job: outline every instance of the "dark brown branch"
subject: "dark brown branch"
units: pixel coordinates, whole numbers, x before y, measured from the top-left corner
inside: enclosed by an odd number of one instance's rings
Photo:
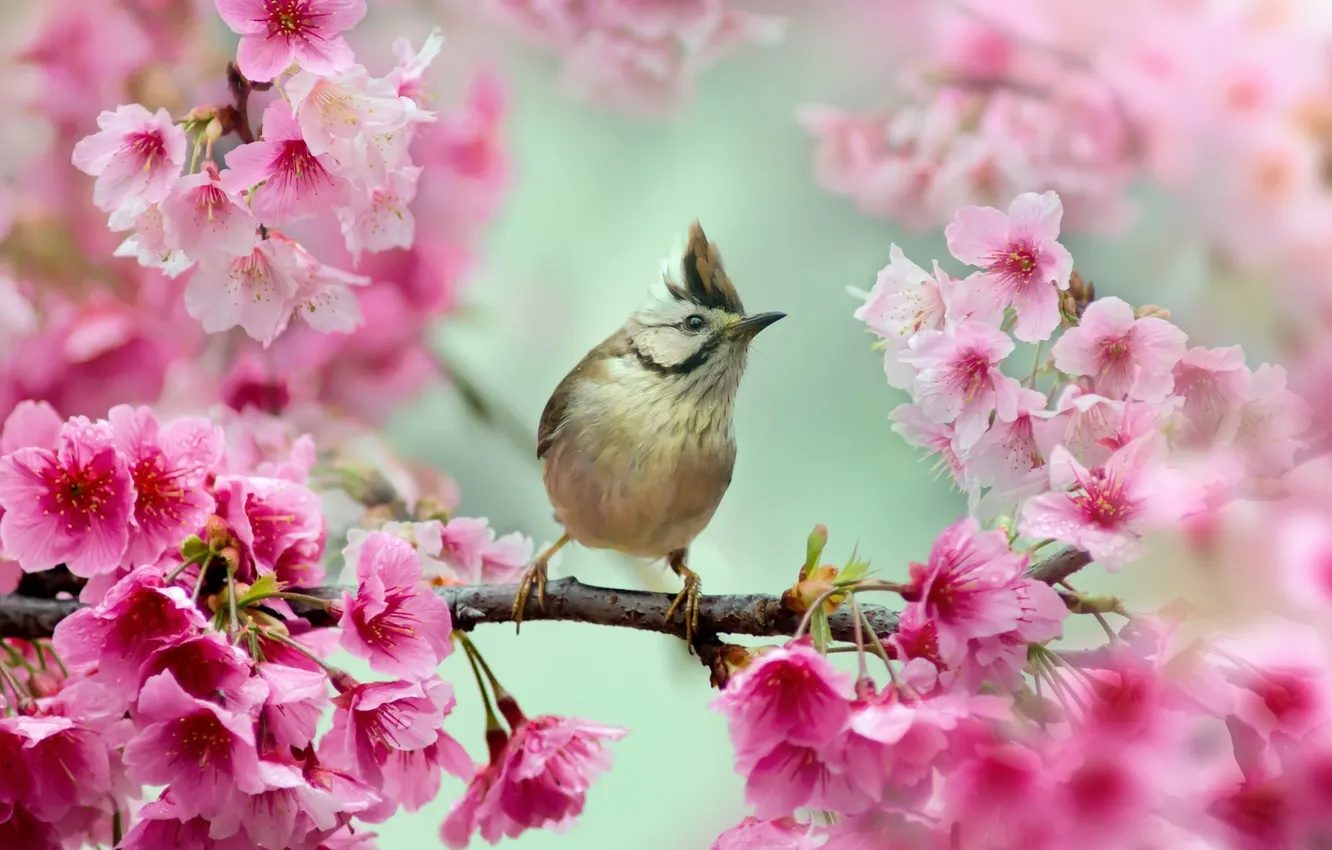
[[[664,618],[675,594],[588,586],[571,577],[549,581],[544,611],[533,594],[523,614],[526,622],[565,621],[652,631],[684,638],[683,623],[678,613],[668,624]],[[790,636],[799,627],[800,615],[783,607],[779,596],[763,594],[705,595],[700,599],[700,630],[705,642],[716,643],[715,635]],[[440,593],[448,601],[455,628],[469,630],[484,624],[512,623],[511,606],[518,586],[487,584],[443,588]],[[0,596],[0,636],[24,638],[48,637],[55,624],[81,606],[76,600],[49,600],[12,595]],[[1084,552],[1064,551],[1032,566],[1027,575],[1053,584],[1075,572],[1091,560]],[[881,605],[861,605],[874,631],[881,638],[896,632],[898,613]],[[844,607],[829,617],[832,636],[839,641],[854,641],[854,630],[850,610]],[[316,605],[292,601],[293,610],[317,627],[334,625],[327,611]],[[303,594],[338,600],[343,592],[338,587],[302,589]]]

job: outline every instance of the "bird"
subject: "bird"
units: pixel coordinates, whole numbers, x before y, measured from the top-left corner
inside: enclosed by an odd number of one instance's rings
[[[786,315],[782,312],[747,313],[717,249],[696,219],[689,225],[683,245],[662,261],[659,279],[621,327],[588,352],[556,386],[539,419],[537,458],[543,462],[543,482],[563,534],[532,561],[520,579],[510,615],[519,628],[533,588],[544,611],[548,562],[555,553],[571,542],[590,549],[611,550],[633,557],[664,561],[684,583],[664,617],[668,625],[681,609],[685,639],[692,652],[699,625],[700,576],[688,567],[688,547],[710,522],[730,484],[737,454],[733,417],[734,402],[753,339]]]

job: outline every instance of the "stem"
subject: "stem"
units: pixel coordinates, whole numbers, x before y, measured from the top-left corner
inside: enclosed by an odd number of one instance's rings
[[[895,672],[890,659],[882,644],[882,641],[876,635],[872,643],[876,653],[883,662],[888,670],[890,675],[895,684],[897,683]],[[871,627],[863,611],[856,610],[856,614],[859,620],[863,620],[867,628]],[[873,633],[872,627],[870,628],[871,635]]]
[[[1092,611],[1092,615],[1100,625],[1106,633],[1112,645],[1122,640],[1120,637],[1111,627],[1104,616],[1099,611]]]
[[[842,590],[841,588],[834,587],[819,596],[804,614],[792,639],[798,639],[802,637],[809,625],[815,611],[828,599]]]
[[[20,684],[13,675],[12,671],[4,664],[0,664],[0,678],[9,685],[13,692],[15,700],[14,706],[16,711],[20,705],[31,700],[31,696],[25,696],[23,692],[20,688]]]
[[[1036,382],[1043,353],[1044,340],[1040,340],[1036,344],[1035,352],[1031,370],[1027,380],[1027,386],[1034,389]]]
[[[201,565],[199,571],[192,593],[191,600],[193,603],[197,603],[198,601],[204,579],[207,571],[205,567]]]
[[[121,817],[121,813],[118,807],[114,807],[112,822],[112,849],[120,846],[123,836],[123,826]]]
[[[184,561],[164,577],[164,582],[169,585],[173,583],[185,569],[194,564],[199,564],[201,576],[206,570],[205,566],[211,559],[214,554],[210,551],[202,554],[202,559],[193,557]]]
[[[860,680],[868,678],[868,673],[859,607],[853,594],[850,599],[852,611],[855,643],[858,651],[858,671]]]
[[[342,672],[338,668],[332,667],[306,647],[298,642],[286,636],[277,633],[263,632],[263,636],[267,639],[281,643],[299,652],[314,661],[331,677]]]
[[[230,620],[230,630],[234,635],[239,629],[239,623],[234,576],[235,572],[235,567],[233,563],[228,562],[227,575],[229,616]]]
[[[500,700],[509,696],[479,651],[466,634],[458,633],[460,642],[470,658],[474,658],[484,672],[494,691],[496,700]]]
[[[474,648],[466,636],[459,633],[462,638],[462,645],[474,675],[475,680],[482,699],[485,712],[487,731],[499,730],[503,728],[495,711],[480,670],[477,663],[477,659],[474,653]]]

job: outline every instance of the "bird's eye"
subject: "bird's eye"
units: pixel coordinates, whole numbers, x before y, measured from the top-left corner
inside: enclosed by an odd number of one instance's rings
[[[703,317],[696,314],[694,314],[687,317],[684,322],[684,327],[688,330],[696,332],[701,330],[705,327],[706,323]]]

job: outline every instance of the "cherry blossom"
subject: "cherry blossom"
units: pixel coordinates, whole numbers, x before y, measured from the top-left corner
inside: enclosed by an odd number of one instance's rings
[[[1164,319],[1152,316],[1136,318],[1132,307],[1120,299],[1112,297],[1097,301],[1088,308],[1078,327],[1072,329],[1057,341],[1052,350],[1057,368],[1070,374],[1088,376],[1095,391],[1114,400],[1130,397],[1146,401],[1162,401],[1174,387],[1173,370],[1185,355],[1187,338],[1183,331]]]
[[[366,0],[215,0],[217,11],[230,28],[241,35],[238,56],[240,71],[249,79],[261,82],[271,80],[295,62],[308,72],[319,74],[333,74],[344,70],[353,63],[354,55],[341,33],[355,26],[366,13]]]
[[[82,140],[74,147],[73,165],[96,178],[93,197],[97,208],[110,212],[133,198],[153,205],[165,199],[184,164],[186,141],[183,130],[175,125],[165,108],[152,113],[138,104],[126,104],[113,111],[104,111],[98,117],[99,132]]]
[[[991,412],[1003,421],[1012,421],[1017,413],[1019,382],[1000,371],[999,364],[1013,351],[1014,343],[1008,336],[973,319],[942,330],[925,330],[915,335],[900,359],[916,370],[912,388],[926,417],[937,424],[954,424],[957,447],[964,451],[970,449],[985,431]]]

